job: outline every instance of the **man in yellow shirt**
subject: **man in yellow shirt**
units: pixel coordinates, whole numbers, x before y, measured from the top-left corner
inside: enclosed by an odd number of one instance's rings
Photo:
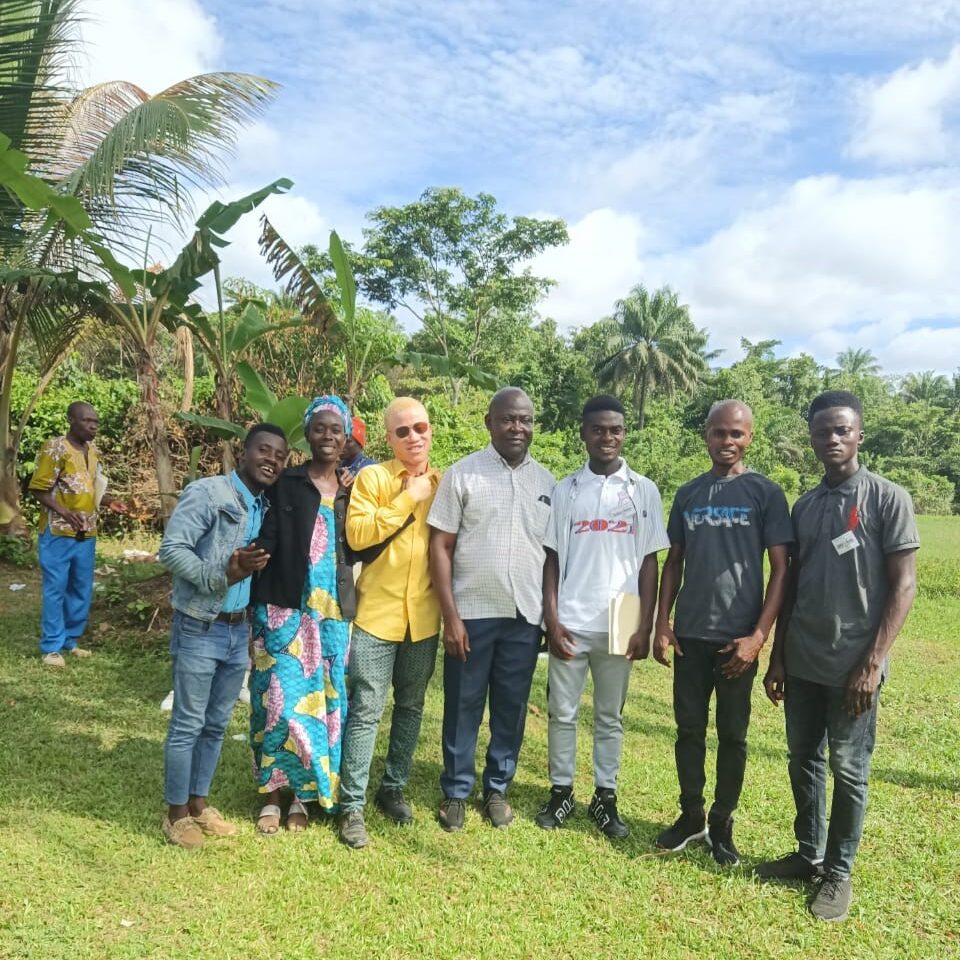
[[[346,527],[348,543],[364,563],[357,585],[358,606],[352,633],[349,671],[350,693],[348,716],[342,747],[339,836],[346,845],[358,849],[368,843],[363,813],[369,773],[378,728],[391,684],[395,695],[386,767],[374,801],[387,817],[400,825],[412,821],[412,810],[403,795],[419,735],[426,689],[436,664],[440,618],[439,606],[433,592],[428,565],[429,532],[426,520],[440,476],[428,463],[432,437],[428,413],[414,398],[398,397],[388,406],[384,414],[386,437],[396,457],[385,463],[365,467],[354,480]]]
[[[66,435],[48,440],[42,446],[29,490],[41,504],[42,512],[38,551],[42,575],[41,654],[44,665],[60,668],[65,666],[64,651],[78,657],[87,657],[91,652],[77,645],[86,625],[92,595],[98,510],[101,503],[117,512],[123,512],[126,505],[112,497],[104,497],[107,482],[93,442],[99,426],[97,411],[88,403],[74,402],[67,409],[69,428]]]

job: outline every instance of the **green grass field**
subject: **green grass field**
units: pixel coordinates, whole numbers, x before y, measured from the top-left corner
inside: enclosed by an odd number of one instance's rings
[[[791,849],[793,808],[786,771],[782,713],[767,703],[756,686],[747,781],[735,832],[745,863],[731,872],[717,869],[703,846],[674,857],[653,853],[653,836],[677,813],[669,673],[651,661],[636,666],[626,710],[627,741],[620,789],[621,811],[634,830],[627,841],[614,847],[589,826],[583,810],[561,833],[543,833],[531,821],[546,791],[545,663],[538,667],[520,768],[512,793],[518,819],[508,831],[493,831],[472,810],[464,833],[447,836],[434,821],[439,766],[440,677],[434,679],[410,792],[418,820],[411,828],[395,828],[370,809],[371,847],[357,853],[341,847],[327,823],[315,823],[304,835],[256,836],[250,819],[255,806],[246,744],[228,738],[211,800],[244,826],[240,838],[214,842],[195,855],[167,847],[160,836],[163,739],[167,720],[157,706],[169,688],[169,668],[156,630],[90,624],[96,657],[55,674],[42,668],[35,651],[38,595],[36,574],[0,566],[0,630],[4,639],[0,675],[0,860],[7,868],[0,890],[0,958],[317,958],[668,958],[821,957],[841,960],[960,956],[960,598],[920,598],[895,649],[893,673],[884,691],[865,836],[856,872],[854,909],[844,925],[820,925],[807,914],[804,888],[759,883],[750,873],[753,863]],[[924,518],[924,550],[960,559],[960,518]],[[591,793],[589,695],[584,704],[577,785],[581,802]],[[229,735],[244,733],[247,712],[239,707]],[[27,590],[8,592],[12,581],[27,582]]]

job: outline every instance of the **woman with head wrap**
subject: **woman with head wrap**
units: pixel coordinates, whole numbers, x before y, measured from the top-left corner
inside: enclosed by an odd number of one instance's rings
[[[338,483],[338,462],[352,426],[350,412],[338,396],[314,398],[304,416],[304,432],[313,457],[307,463],[287,469],[272,488],[259,542],[272,558],[253,586],[254,665],[251,675],[251,742],[256,782],[264,801],[256,827],[263,834],[276,834],[281,820],[280,791],[287,788],[294,794],[286,817],[289,830],[303,830],[308,820],[305,802],[316,801],[327,814],[338,810],[341,735],[348,705],[345,676],[348,647],[348,623],[355,611],[352,570],[346,556],[344,526],[348,492]]]

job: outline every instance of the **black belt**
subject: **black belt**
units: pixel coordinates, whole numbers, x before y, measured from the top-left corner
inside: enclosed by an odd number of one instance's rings
[[[244,622],[247,617],[247,612],[245,609],[234,612],[222,612],[217,615],[216,620],[232,625],[238,624]]]

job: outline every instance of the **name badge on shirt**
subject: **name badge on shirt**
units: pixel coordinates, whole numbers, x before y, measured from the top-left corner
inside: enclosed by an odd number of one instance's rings
[[[848,531],[843,534],[833,539],[832,544],[838,556],[842,556],[848,552],[857,548],[859,543],[855,535],[852,531]]]

